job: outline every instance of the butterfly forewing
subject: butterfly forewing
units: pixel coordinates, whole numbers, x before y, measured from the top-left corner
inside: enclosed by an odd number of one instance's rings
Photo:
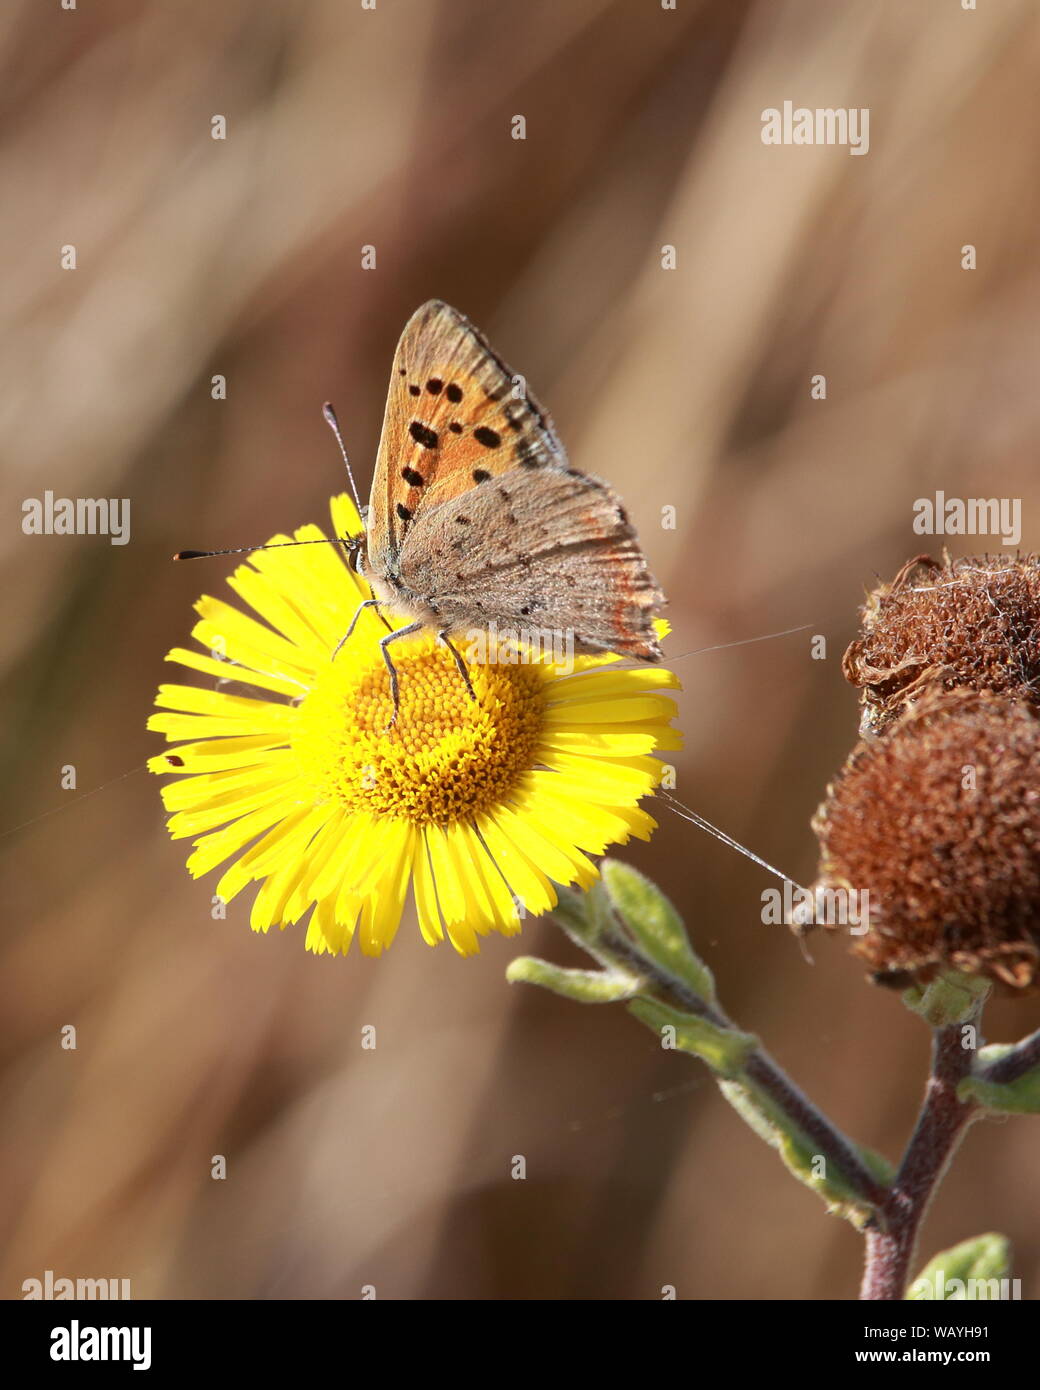
[[[394,360],[372,490],[367,546],[370,569],[378,574],[392,567],[411,524],[425,510],[514,467],[567,466],[567,459],[546,414],[527,393],[514,384],[514,376],[464,315],[440,301],[430,301],[412,315],[399,341]]]

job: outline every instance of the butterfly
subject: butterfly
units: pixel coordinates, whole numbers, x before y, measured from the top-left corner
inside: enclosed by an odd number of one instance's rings
[[[395,352],[369,504],[359,509],[365,532],[336,539],[375,592],[360,604],[333,657],[350,637],[365,608],[393,607],[413,620],[383,637],[379,645],[389,676],[395,724],[399,708],[399,679],[389,649],[392,643],[429,627],[452,654],[471,698],[476,699],[466,665],[451,636],[490,628],[522,637],[534,631],[562,639],[567,650],[583,654],[612,652],[651,663],[662,659],[653,618],[666,599],[653,577],[619,498],[604,481],[571,467],[547,413],[466,317],[442,301],[431,300],[411,315]],[[272,548],[252,546],[207,551],[182,550],[173,559],[196,559]],[[353,477],[334,410],[326,403],[323,414],[335,433],[353,488]]]
[[[398,706],[398,679],[388,647],[404,637],[430,627],[452,654],[473,697],[465,663],[450,638],[473,629],[541,630],[564,636],[578,653],[612,652],[654,663],[662,658],[652,619],[664,601],[620,500],[606,483],[571,467],[547,413],[467,318],[445,303],[432,299],[411,315],[394,356],[369,505],[362,512],[366,532],[354,542],[355,565],[376,594],[361,607],[388,606],[412,618],[411,623],[388,633],[379,643],[390,677],[395,719]],[[325,414],[336,429],[330,406]]]

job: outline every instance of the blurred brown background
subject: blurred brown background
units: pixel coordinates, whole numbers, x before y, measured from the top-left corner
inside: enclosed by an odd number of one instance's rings
[[[393,345],[411,309],[437,295],[471,315],[553,412],[574,464],[608,478],[624,495],[671,602],[673,654],[810,624],[810,632],[683,659],[678,795],[804,883],[816,864],[808,819],[856,736],[857,705],[838,668],[866,585],[939,540],[912,534],[912,501],[935,492],[1023,499],[1023,549],[1038,547],[1040,26],[1034,0],[862,4],[855,0],[573,0],[418,0],[180,3],[98,0],[73,11],[15,0],[3,14],[0,436],[4,442],[5,830],[43,816],[3,838],[3,1296],[18,1297],[28,1276],[130,1277],[135,1297],[354,1297],[369,1283],[385,1298],[654,1298],[670,1283],[682,1298],[849,1298],[857,1288],[861,1246],[743,1125],[694,1061],[666,1052],[619,1008],[586,1009],[503,981],[518,950],[573,959],[554,926],[529,924],[519,944],[492,937],[476,960],[423,946],[411,918],[381,961],[309,957],[300,930],[254,937],[244,894],[221,923],[209,918],[215,876],[193,884],[165,832],[156,779],[137,769],[161,742],[143,729],[169,646],[186,642],[198,592],[222,593],[230,561],[171,566],[175,547],[247,544],[326,513],[342,471],[318,407],[336,402],[363,488],[368,488]],[[763,872],[662,810],[656,838],[621,851],[675,897],[732,1013],[853,1136],[897,1158],[915,1117],[927,1061],[927,1031],[892,995],[869,987],[839,941],[821,941],[810,969],[786,931],[760,923]],[[1040,1293],[1036,1123],[980,1124],[969,1136],[926,1226],[921,1256],[990,1228],[1011,1236],[1025,1297]],[[21,534],[21,500],[54,494],[132,498],[132,543]],[[761,110],[783,103],[870,108],[870,152],[762,145]],[[989,1007],[988,1037],[1011,1040],[1040,1023],[1038,1003]],[[810,634],[827,635],[828,660],[810,660]],[[377,1051],[360,1050],[361,1025],[377,1025]],[[227,375],[227,401],[210,399],[212,374]],[[827,401],[809,399],[814,373],[827,375]],[[214,1153],[228,1156],[228,1180],[210,1179]],[[60,767],[72,763],[78,792],[59,789]],[[527,1182],[508,1177],[516,1153],[527,1156]],[[66,1023],[78,1027],[78,1051],[60,1049]],[[514,114],[527,117],[527,141],[509,138]],[[72,243],[79,268],[60,269],[60,247]],[[961,269],[963,244],[977,246],[978,269]],[[362,245],[377,247],[377,270],[361,269]],[[227,140],[209,138],[216,113],[227,117]]]

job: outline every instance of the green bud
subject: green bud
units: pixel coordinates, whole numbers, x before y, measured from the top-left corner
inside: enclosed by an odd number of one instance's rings
[[[644,954],[666,973],[683,982],[699,996],[709,1002],[715,1001],[715,984],[710,970],[692,951],[682,919],[665,895],[645,876],[621,861],[606,859],[601,864],[603,891],[610,906],[638,942]]]
[[[912,1301],[935,1300],[988,1300],[1006,1297],[1006,1287],[1002,1290],[1000,1282],[1009,1276],[1011,1255],[1009,1241],[1002,1234],[988,1233],[965,1241],[936,1255],[911,1284],[905,1298]]]
[[[925,987],[914,986],[904,992],[903,999],[906,1006],[926,1020],[934,1028],[941,1028],[962,1022],[970,1016],[981,998],[985,997],[991,986],[988,980],[949,970],[939,975]]]
[[[556,886],[557,902],[550,914],[578,944],[586,946],[595,938],[590,933],[590,925],[588,913],[588,894],[570,887]]]
[[[629,1012],[661,1036],[663,1047],[686,1052],[701,1058],[718,1075],[726,1077],[740,1075],[748,1058],[758,1045],[758,1039],[753,1035],[723,1027],[665,1005],[655,1000],[644,997],[630,1003]]]
[[[990,1111],[1001,1113],[1040,1114],[1040,1064],[1009,1083],[997,1083],[986,1080],[985,1072],[1014,1049],[1014,1045],[992,1044],[979,1050],[971,1074],[960,1083],[957,1094],[961,1101],[973,1100]]]
[[[509,983],[520,982],[539,985],[576,1002],[589,1003],[610,1003],[632,998],[644,985],[638,977],[615,970],[600,971],[562,968],[534,957],[519,957],[512,961],[505,972]]]

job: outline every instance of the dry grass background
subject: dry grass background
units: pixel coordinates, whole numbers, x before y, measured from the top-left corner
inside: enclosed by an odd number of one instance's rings
[[[653,1297],[668,1282],[684,1297],[848,1298],[857,1285],[860,1239],[789,1178],[692,1061],[665,1052],[618,1008],[580,1008],[503,982],[518,945],[493,938],[474,961],[426,948],[408,924],[383,960],[309,958],[300,931],[254,938],[238,901],[220,924],[165,833],[155,781],[140,770],[79,802],[59,789],[59,767],[75,763],[82,792],[138,767],[158,744],[143,728],[167,648],[186,639],[195,595],[223,589],[224,562],[171,567],[173,548],[253,542],[324,513],[342,474],[318,405],[334,399],[367,488],[393,343],[410,310],[436,295],[473,316],[553,411],[575,464],[610,479],[625,496],[670,599],[676,654],[808,623],[829,639],[828,660],[810,661],[807,634],[684,658],[678,795],[804,882],[815,866],[808,818],[854,739],[858,712],[838,668],[865,585],[923,547],[911,530],[913,499],[934,492],[1023,498],[1025,548],[1038,548],[1040,113],[1036,100],[1040,30],[1033,0],[1001,0],[965,13],[955,0],[701,0],[665,12],[652,0],[381,0],[372,13],[355,2],[100,0],[73,12],[15,0],[2,18],[0,437],[4,440],[5,829],[44,816],[3,839],[3,1295],[40,1273],[131,1278],[135,1297],[354,1297],[368,1283],[383,1297]],[[822,942],[810,969],[785,931],[760,924],[761,871],[664,813],[657,837],[624,853],[675,897],[731,1011],[855,1137],[896,1157],[914,1119],[927,1060],[926,1030],[890,995],[869,987],[838,942]],[[989,1228],[1012,1236],[1027,1298],[1040,1292],[1036,1124],[1022,1120],[972,1131],[926,1227],[924,1254]],[[21,535],[20,501],[48,488],[59,495],[132,497],[133,543]],[[759,113],[783,102],[871,108],[871,152],[762,146]],[[989,1036],[1009,1039],[1038,1024],[1036,1003],[990,1008]],[[554,927],[535,924],[519,949],[570,959]],[[814,372],[828,376],[828,400],[808,398]],[[228,1180],[210,1180],[212,1154],[228,1155]],[[209,139],[212,114],[227,115],[228,140]],[[228,376],[227,402],[210,400],[214,372]],[[527,142],[509,139],[512,114],[526,114]],[[78,270],[58,269],[64,243],[77,245]],[[527,1182],[509,1180],[514,1153],[527,1155]],[[662,244],[677,246],[678,270],[659,269]],[[59,1048],[64,1023],[77,1025],[78,1051]],[[959,268],[965,242],[978,246],[978,270]],[[365,1023],[379,1030],[374,1054],[358,1047]],[[662,505],[678,507],[678,530],[660,529]],[[378,270],[360,269],[364,243],[377,245]]]

